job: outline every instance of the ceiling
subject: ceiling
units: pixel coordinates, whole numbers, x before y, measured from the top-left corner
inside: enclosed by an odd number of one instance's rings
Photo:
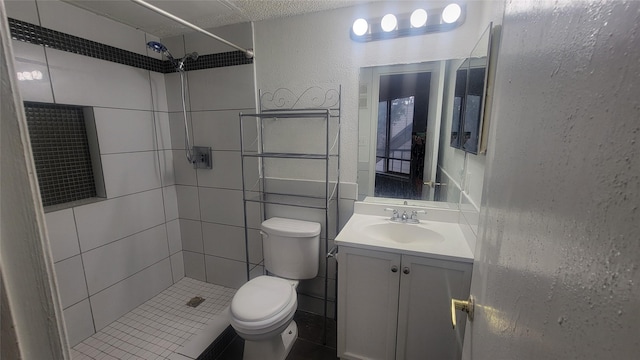
[[[149,3],[189,22],[204,29],[238,23],[278,18],[356,5],[362,3],[368,2],[372,0],[145,0]],[[178,23],[128,0],[62,0],[84,9],[131,26],[161,38],[190,32],[191,30]]]

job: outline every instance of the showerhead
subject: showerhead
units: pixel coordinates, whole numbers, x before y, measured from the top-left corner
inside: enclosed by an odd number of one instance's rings
[[[147,43],[148,47],[154,51],[162,54],[169,59],[174,66],[178,71],[184,71],[184,63],[187,59],[191,59],[195,61],[199,56],[197,52],[194,52],[187,54],[181,59],[179,61],[175,59],[164,45],[159,42],[151,41]]]
[[[154,51],[162,54],[169,59],[174,66],[177,66],[177,62],[168,50],[166,46],[159,42],[151,41],[146,44],[150,49]]]
[[[168,49],[161,43],[153,41],[151,41],[147,43],[147,46],[151,49],[159,53],[169,52],[168,51]]]
[[[179,62],[178,60],[177,66],[178,70],[183,70],[184,68],[184,64],[187,59],[191,59],[194,61],[198,59],[199,55],[197,52],[193,52],[188,54],[186,54]]]

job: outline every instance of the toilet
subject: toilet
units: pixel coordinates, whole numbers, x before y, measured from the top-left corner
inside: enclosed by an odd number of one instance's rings
[[[259,276],[246,283],[236,292],[230,307],[231,324],[237,334],[245,340],[243,359],[283,360],[287,356],[297,337],[297,326],[293,319],[297,306],[297,286],[299,280],[315,278],[318,272],[319,258],[319,240],[321,228],[320,223],[274,217],[262,222],[261,229],[263,243],[264,265],[270,276]]]

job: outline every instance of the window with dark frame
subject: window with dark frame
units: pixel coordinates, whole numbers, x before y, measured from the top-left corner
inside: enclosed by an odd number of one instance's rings
[[[89,198],[97,197],[96,187],[90,150],[90,146],[84,114],[85,108],[78,106],[30,102],[24,103],[31,144],[43,206],[56,205]]]
[[[414,96],[406,97],[379,102],[378,113],[378,121],[376,159],[376,172],[395,174],[407,177],[410,173],[411,165],[412,139],[414,116]]]

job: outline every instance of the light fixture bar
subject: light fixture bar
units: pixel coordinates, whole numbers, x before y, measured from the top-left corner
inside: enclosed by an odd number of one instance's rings
[[[411,21],[411,17],[415,12],[396,15],[397,25],[392,29],[386,26],[386,22],[390,14],[386,14],[384,18],[366,19],[358,19],[361,27],[364,21],[368,25],[368,30],[355,32],[355,29],[362,29],[353,25],[350,32],[350,36],[353,41],[360,42],[366,42],[391,39],[410,36],[415,36],[439,32],[444,32],[452,30],[458,27],[464,23],[465,19],[466,8],[463,4],[451,3],[445,7],[429,9],[417,9],[427,13],[422,15],[426,18],[424,24],[417,26],[412,25]],[[449,14],[452,8],[459,11],[459,17],[453,21]],[[445,10],[449,16],[444,20]]]

